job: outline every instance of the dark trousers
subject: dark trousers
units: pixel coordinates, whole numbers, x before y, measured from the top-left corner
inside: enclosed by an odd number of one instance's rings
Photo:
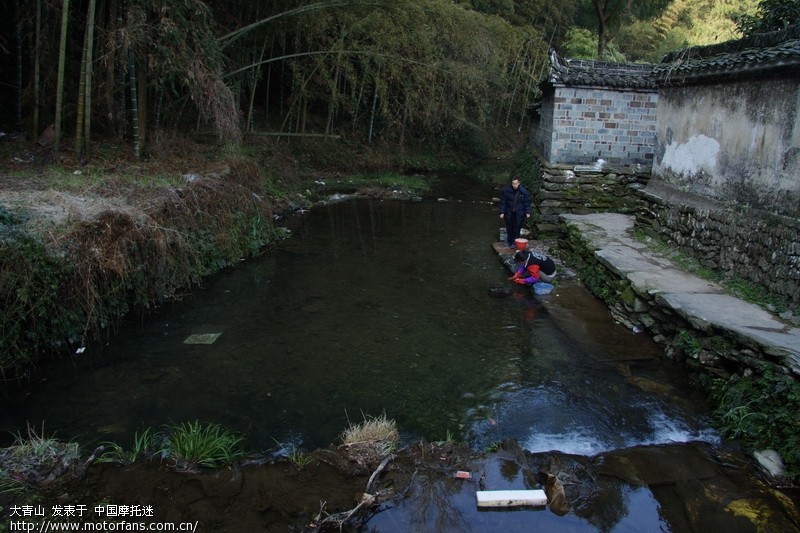
[[[520,236],[521,229],[525,219],[524,214],[520,213],[515,213],[507,213],[504,218],[506,226],[506,241],[509,247],[514,247],[514,240]]]

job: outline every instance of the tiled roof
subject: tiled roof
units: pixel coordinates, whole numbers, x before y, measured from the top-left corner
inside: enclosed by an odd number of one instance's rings
[[[542,82],[544,84],[574,87],[593,87],[637,89],[645,89],[656,90],[656,85],[652,73],[653,65],[636,63],[617,63],[561,58],[554,51],[550,51],[550,69],[547,79]]]
[[[759,34],[742,39],[708,46],[689,48],[672,52],[663,58],[660,64],[654,68],[653,73],[659,85],[676,85],[708,79],[752,77],[764,72],[772,73],[787,68],[797,69],[800,65],[800,26],[794,26],[784,30],[763,34]]]

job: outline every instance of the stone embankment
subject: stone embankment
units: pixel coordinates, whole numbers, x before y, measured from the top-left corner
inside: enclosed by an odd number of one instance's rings
[[[648,331],[672,358],[689,358],[713,374],[725,376],[748,369],[762,373],[767,366],[781,373],[800,376],[800,328],[787,325],[760,307],[729,295],[720,285],[701,279],[679,268],[664,256],[650,249],[631,235],[635,220],[633,215],[604,213],[585,215],[565,214],[560,216],[567,229],[566,250],[571,256],[569,260],[579,262],[582,280],[593,292],[607,303],[615,319],[638,331]]]
[[[560,165],[546,163],[540,159],[538,163],[542,182],[538,191],[534,191],[537,197],[537,218],[536,225],[539,232],[559,231],[561,223],[559,217],[561,213],[586,214],[601,211],[611,211],[621,213],[633,213],[639,209],[639,202],[636,192],[647,184],[649,173],[637,167],[610,166],[600,163],[596,165]]]
[[[658,179],[651,179],[639,194],[643,208],[637,211],[636,226],[669,243],[688,255],[695,257],[705,267],[762,287],[795,306],[800,306],[800,220],[767,213],[743,206],[723,204],[713,199],[682,191]]]

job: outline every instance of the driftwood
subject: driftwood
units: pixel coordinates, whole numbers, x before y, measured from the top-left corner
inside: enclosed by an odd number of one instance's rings
[[[341,531],[346,527],[357,527],[368,515],[363,511],[377,506],[383,493],[379,491],[373,494],[372,490],[377,479],[390,462],[395,459],[395,455],[390,455],[383,459],[383,460],[370,477],[367,483],[366,488],[359,503],[352,509],[342,512],[327,515],[323,518],[324,509],[326,502],[321,502],[321,509],[308,529],[311,531],[324,531],[332,529],[337,529]]]

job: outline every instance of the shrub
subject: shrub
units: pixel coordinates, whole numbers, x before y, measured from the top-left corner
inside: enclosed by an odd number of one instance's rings
[[[722,430],[726,436],[742,440],[746,444],[757,447],[770,447],[780,453],[785,462],[790,475],[797,475],[800,471],[800,383],[790,377],[766,371],[762,377],[753,376],[749,377],[734,376],[726,380],[718,379],[712,383],[711,398],[715,405],[715,415],[722,425]]]

